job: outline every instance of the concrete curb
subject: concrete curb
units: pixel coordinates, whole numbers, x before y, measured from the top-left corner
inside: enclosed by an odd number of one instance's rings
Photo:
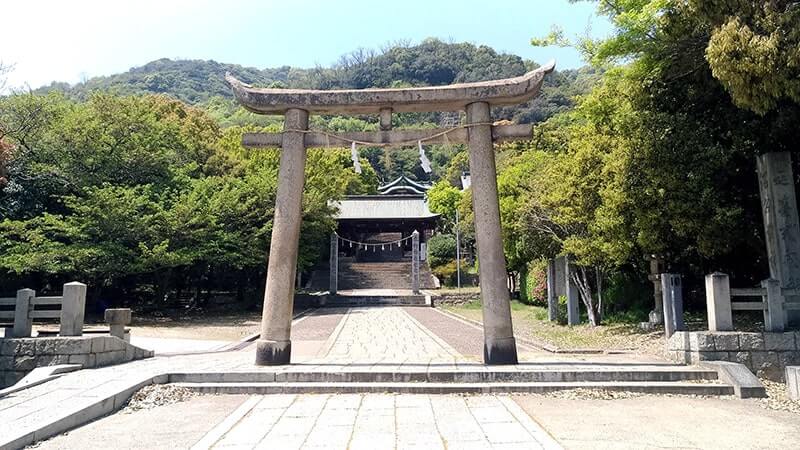
[[[67,373],[82,369],[82,365],[78,364],[63,364],[61,365],[47,366],[35,368],[17,383],[7,388],[0,390],[0,398],[12,393],[18,392],[28,388],[36,386],[57,378]]]
[[[717,371],[720,380],[734,387],[735,395],[739,398],[763,398],[767,397],[766,390],[760,381],[747,367],[742,364],[723,361],[708,361],[700,364],[700,367],[704,367]]]

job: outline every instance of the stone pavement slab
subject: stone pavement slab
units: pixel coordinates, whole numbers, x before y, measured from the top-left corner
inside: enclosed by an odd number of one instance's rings
[[[346,394],[342,395],[304,395],[292,397],[282,396],[276,404],[270,396],[254,396],[230,416],[207,434],[193,449],[260,448],[309,449],[319,448],[332,449],[364,448],[399,449],[407,448],[444,449],[479,448],[552,449],[561,448],[547,433],[508,398],[478,397],[479,401],[472,401],[473,397],[447,396],[372,394]]]

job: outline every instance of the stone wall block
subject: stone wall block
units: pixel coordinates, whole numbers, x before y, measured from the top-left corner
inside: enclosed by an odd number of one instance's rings
[[[729,361],[730,356],[728,352],[716,351],[698,351],[697,354],[697,361]]]
[[[13,369],[15,358],[14,356],[0,356],[0,371],[6,371],[13,370]]]
[[[739,337],[740,349],[743,351],[764,351],[766,350],[763,333],[740,333]]]
[[[30,356],[22,356],[24,357],[19,357],[14,360],[13,365],[13,370],[18,371],[28,371],[32,370],[36,367],[37,363],[37,358]]]
[[[795,333],[791,332],[777,333],[764,333],[766,351],[790,351],[796,349],[795,342]]]
[[[12,356],[16,354],[17,350],[18,341],[10,339],[0,339],[0,356]]]
[[[69,356],[68,363],[73,364],[80,364],[84,368],[89,367],[89,358],[90,354],[74,354]]]
[[[98,354],[98,353],[102,353],[106,351],[105,346],[105,341],[104,337],[94,337],[92,340],[91,349],[91,353]]]
[[[782,380],[783,376],[777,352],[755,352],[751,355],[753,362],[752,370],[755,371],[756,375],[773,380]]]
[[[713,338],[715,345],[717,351],[740,351],[739,338],[739,333],[733,332],[718,332],[713,334]]]
[[[56,349],[59,354],[73,355],[78,354],[87,354],[91,352],[92,340],[91,338],[73,338],[71,339],[64,339],[59,342]]]
[[[713,336],[711,333],[701,332],[689,332],[689,348],[693,351],[713,351],[720,350],[715,347],[715,341]]]
[[[745,351],[741,351],[737,352],[730,352],[732,362],[736,362],[744,365],[748,367],[748,368],[752,366],[751,352]]]
[[[125,361],[130,361],[134,359],[135,357],[135,347],[129,345],[125,347]]]
[[[17,342],[16,351],[16,355],[25,355],[32,356],[36,354],[36,339],[25,339]]]
[[[674,351],[680,351],[689,350],[693,347],[690,346],[690,333],[685,331],[676,331],[668,340],[668,349]]]
[[[68,364],[70,355],[64,354],[59,354],[57,355],[53,355],[53,357],[50,362],[49,365],[53,365]]]
[[[124,361],[125,355],[125,350],[119,351],[112,351],[108,352],[100,353],[96,355],[96,366],[101,367],[103,366],[116,364]]]
[[[109,336],[104,337],[105,343],[105,351],[124,351],[126,347],[126,343],[122,339],[115,337]]]
[[[35,350],[34,354],[39,355],[52,355],[54,352],[54,347],[52,344],[52,338],[37,338],[34,340]]]
[[[785,352],[778,352],[778,359],[781,367],[786,367],[791,366],[800,365],[800,352],[796,351],[787,351]]]

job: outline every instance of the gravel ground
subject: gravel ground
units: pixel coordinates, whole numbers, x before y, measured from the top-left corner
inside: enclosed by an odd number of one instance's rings
[[[768,397],[763,399],[758,400],[761,406],[767,409],[780,411],[784,411],[800,415],[800,401],[795,401],[789,398],[786,384],[763,379],[760,380],[765,387]]]
[[[121,412],[124,413],[130,413],[145,409],[151,409],[159,406],[168,405],[185,401],[196,395],[196,394],[185,388],[167,384],[160,385],[156,384],[145,387],[134,393],[130,400]]]

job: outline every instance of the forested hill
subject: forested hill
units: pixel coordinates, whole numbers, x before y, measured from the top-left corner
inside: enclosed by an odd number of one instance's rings
[[[380,51],[360,49],[342,57],[331,67],[306,69],[287,67],[260,69],[203,60],[180,60],[160,59],[120,74],[93,78],[73,86],[63,83],[55,83],[39,89],[39,93],[54,90],[65,92],[70,98],[85,99],[94,91],[100,90],[126,94],[159,93],[170,95],[190,104],[203,105],[213,104],[213,108],[218,109],[232,98],[230,89],[224,79],[224,74],[229,71],[238,78],[253,85],[275,87],[325,89],[441,85],[459,82],[479,81],[517,76],[536,67],[536,63],[511,54],[499,53],[489,47],[463,43],[447,43],[434,39],[428,39],[415,46],[399,45]],[[586,93],[598,76],[591,68],[556,72],[548,78],[541,97],[529,104],[497,111],[496,116],[522,123],[538,122],[571,107],[574,95]]]

